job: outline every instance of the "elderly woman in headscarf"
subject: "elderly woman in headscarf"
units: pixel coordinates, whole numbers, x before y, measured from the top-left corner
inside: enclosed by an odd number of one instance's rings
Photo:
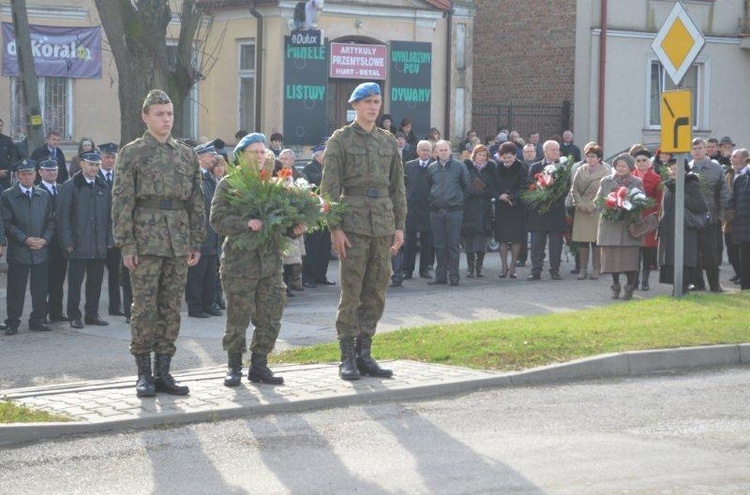
[[[472,149],[471,158],[464,161],[469,173],[470,182],[469,193],[464,203],[464,210],[462,228],[462,240],[468,263],[468,278],[483,277],[483,265],[492,223],[492,207],[491,203],[495,190],[495,174],[496,164],[489,159],[489,150],[483,145],[478,145]]]
[[[642,243],[641,239],[631,236],[627,228],[631,221],[627,220],[610,221],[601,216],[598,223],[597,244],[601,250],[601,273],[611,273],[613,282],[611,289],[613,299],[618,299],[621,293],[620,274],[625,274],[627,279],[624,289],[623,300],[631,300],[638,272],[640,248]],[[612,175],[602,178],[594,203],[599,204],[607,198],[610,193],[619,191],[623,186],[629,193],[634,187],[642,191],[643,185],[641,179],[631,174],[635,168],[634,159],[628,154],[624,153],[617,156],[613,163],[613,171]]]

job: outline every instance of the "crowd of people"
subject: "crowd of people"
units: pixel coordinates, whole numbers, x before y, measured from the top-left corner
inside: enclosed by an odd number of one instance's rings
[[[675,196],[678,174],[684,174],[683,291],[706,290],[723,293],[718,274],[725,249],[734,274],[730,281],[750,289],[750,153],[727,137],[692,140],[692,159],[681,165],[672,155],[637,144],[607,163],[598,143],[575,146],[571,130],[541,143],[538,131],[523,140],[518,132],[504,129],[485,143],[471,130],[455,149],[434,127],[419,141],[407,117],[397,127],[388,113],[377,119],[382,102],[379,85],[365,82],[351,94],[356,120],[313,149],[311,160],[298,171],[293,150],[283,148],[283,135],[239,131],[231,159],[222,140],[177,141],[171,136],[172,104],[165,92],[154,89],[144,101],[142,116],[148,132],[121,150],[113,142],[97,145],[88,137],[80,139],[77,153],[68,166],[57,131],[47,132],[45,144],[25,158],[0,130],[0,254],[8,257],[6,336],[18,333],[28,284],[31,296],[30,331],[50,331],[49,322],[68,322],[74,328],[109,325],[98,313],[105,267],[108,273],[108,313],[132,323],[131,351],[138,367],[137,396],[150,397],[159,391],[182,396],[190,392],[168,373],[179,329],[179,312],[183,298],[193,319],[227,315],[223,345],[228,354],[227,387],[240,384],[247,326],[254,323],[249,376],[252,382],[283,384],[267,366],[267,356],[275,345],[285,301],[297,292],[337,283],[327,279],[328,262],[334,251],[340,259],[341,298],[336,323],[341,349],[340,378],[353,381],[363,375],[389,377],[392,371],[381,368],[371,355],[372,338],[385,305],[385,286],[400,287],[417,274],[431,285],[461,285],[460,255],[466,253],[466,278],[484,278],[488,248],[494,241],[501,260],[498,278],[519,279],[519,269],[529,264],[527,281],[542,281],[546,262],[550,280],[562,280],[561,259],[565,243],[576,258],[577,281],[611,275],[611,298],[630,300],[635,290],[649,290],[652,271],[658,271],[660,283],[675,284]],[[263,230],[264,219],[242,215],[228,199],[232,187],[224,178],[229,160],[253,163],[269,174],[300,178],[346,205],[345,215],[327,228],[308,233],[304,224],[294,224],[283,252],[262,244],[249,249],[238,240],[242,235]],[[86,298],[81,312],[81,288]]]

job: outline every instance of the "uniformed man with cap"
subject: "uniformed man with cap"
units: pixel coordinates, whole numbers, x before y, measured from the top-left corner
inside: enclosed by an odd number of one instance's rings
[[[331,251],[331,243],[329,231],[325,229],[320,229],[305,235],[305,255],[303,259],[302,276],[303,287],[314,288],[320,285],[331,285],[335,283],[327,279],[327,273]],[[312,149],[312,160],[302,170],[309,183],[319,187],[321,182],[325,152],[325,144],[319,144]]]
[[[112,316],[121,316],[124,314],[123,307],[124,304],[129,316],[129,306],[132,302],[132,293],[125,302],[121,297],[120,288],[122,283],[124,292],[130,293],[129,278],[127,278],[127,292],[124,286],[122,279],[127,276],[127,270],[123,269],[120,249],[113,244],[108,247],[107,252],[106,265],[108,276],[108,313]],[[98,177],[106,183],[108,187],[108,191],[111,197],[112,186],[114,179],[114,167],[119,147],[116,143],[109,142],[100,145],[99,150],[101,154],[101,162],[99,168]]]
[[[336,131],[328,141],[324,163],[321,191],[332,198],[340,200],[347,207],[340,224],[329,225],[334,250],[339,254],[341,295],[336,320],[336,327],[341,349],[341,362],[339,373],[343,380],[358,380],[361,374],[389,378],[393,372],[380,367],[371,355],[372,338],[384,309],[386,292],[391,273],[390,255],[394,255],[403,244],[403,232],[406,214],[406,201],[403,169],[395,137],[375,124],[383,101],[379,84],[368,82],[356,87],[349,100],[356,113],[354,122]]]
[[[64,286],[68,264],[60,240],[59,232],[56,228],[53,240],[48,246],[49,258],[47,296],[47,311],[50,322],[62,322],[67,321],[68,317],[63,311]],[[38,187],[48,192],[55,216],[57,212],[58,194],[62,186],[59,180],[59,163],[55,160],[48,157],[37,163],[39,178]]]
[[[69,262],[67,311],[72,328],[81,329],[85,325],[107,326],[108,322],[101,319],[98,312],[107,248],[114,244],[111,225],[111,195],[105,180],[98,175],[102,155],[96,151],[80,153],[79,171],[61,187],[56,213],[57,229],[64,250]],[[81,289],[84,277],[86,277],[85,304],[83,322],[80,309]]]
[[[283,378],[275,375],[267,366],[267,356],[273,349],[280,330],[282,313],[287,300],[286,289],[282,279],[282,254],[263,245],[256,248],[239,248],[236,243],[237,235],[249,232],[260,232],[263,228],[263,219],[257,217],[259,212],[239,212],[226,200],[231,188],[225,176],[218,184],[210,210],[210,223],[217,233],[224,237],[220,272],[223,288],[227,298],[227,311],[226,326],[222,344],[228,355],[228,370],[223,384],[232,387],[240,385],[242,374],[242,357],[247,348],[246,341],[246,330],[251,321],[254,327],[250,348],[251,354],[251,365],[248,374],[249,381],[277,385],[283,384]],[[256,164],[269,174],[273,170],[275,155],[266,151],[264,134],[252,133],[241,139],[234,150],[235,160],[242,156],[251,164]],[[296,225],[287,233],[291,237],[299,237],[306,230],[304,225]]]
[[[29,329],[35,331],[50,331],[44,322],[47,311],[46,303],[48,276],[49,245],[53,240],[55,229],[54,213],[50,196],[43,188],[33,186],[36,176],[36,161],[29,159],[22,159],[14,164],[18,183],[2,192],[2,219],[8,246],[7,255],[8,268],[7,277],[7,323],[6,335],[17,334],[24,305],[27,280],[30,280],[30,289],[32,301],[32,311],[29,318]]]
[[[114,241],[122,251],[123,262],[130,272],[133,294],[130,349],[138,365],[137,397],[148,397],[160,392],[178,395],[189,394],[189,388],[177,384],[170,373],[171,360],[176,350],[175,343],[179,333],[181,304],[184,292],[188,266],[194,266],[200,260],[200,247],[205,237],[205,212],[198,159],[193,149],[178,142],[170,135],[174,120],[173,105],[168,95],[162,90],[151,90],[143,101],[141,117],[148,129],[143,136],[123,147],[117,158],[113,185],[112,210]],[[153,377],[150,359],[151,352],[155,353]]]
[[[188,308],[188,316],[198,318],[207,318],[211,316],[222,316],[222,312],[215,306],[215,297],[217,276],[218,252],[218,235],[208,221],[211,204],[216,188],[216,183],[212,172],[215,162],[216,153],[213,141],[205,144],[199,145],[194,148],[198,156],[201,172],[203,197],[206,214],[206,238],[201,247],[201,256],[199,262],[194,266],[189,267],[185,292],[185,298]]]

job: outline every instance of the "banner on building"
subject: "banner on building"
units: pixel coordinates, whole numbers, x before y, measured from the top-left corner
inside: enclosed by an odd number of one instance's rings
[[[37,77],[101,78],[102,67],[101,34],[101,27],[65,27],[30,25],[31,45]],[[4,54],[3,52],[2,76],[18,76],[19,68],[14,30],[12,23],[2,23]]]
[[[290,145],[314,145],[321,143],[326,133],[326,96],[328,83],[326,49],[325,45],[312,47],[299,47],[292,44],[290,37],[286,35],[285,40],[284,73],[284,102],[283,109],[284,131],[284,143]]]
[[[387,76],[387,47],[383,45],[360,44],[350,43],[339,43],[331,42],[330,73],[331,78],[374,80],[385,80]]]
[[[431,43],[421,42],[392,41],[390,45],[390,105],[389,112],[394,118],[394,122],[397,126],[404,117],[410,118],[413,123],[413,131],[420,139],[425,136],[431,125],[431,80],[432,58]]]

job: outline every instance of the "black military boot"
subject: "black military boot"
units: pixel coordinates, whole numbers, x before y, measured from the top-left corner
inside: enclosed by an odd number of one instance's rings
[[[339,376],[344,380],[360,380],[360,373],[358,369],[355,348],[354,338],[350,337],[346,337],[339,340],[341,352],[341,363],[339,367]]]
[[[224,385],[228,387],[235,387],[240,385],[242,376],[242,352],[228,352],[228,366],[227,373],[224,379]]]
[[[249,380],[254,383],[262,383],[274,385],[282,385],[284,382],[283,378],[274,376],[273,372],[267,367],[267,357],[265,354],[253,353],[251,355],[251,366],[248,373]]]
[[[357,356],[356,361],[357,368],[362,375],[377,377],[388,378],[392,377],[393,373],[391,370],[381,368],[375,360],[371,356],[371,348],[372,338],[369,336],[361,336],[356,339],[355,347]]]
[[[476,252],[476,274],[477,278],[482,278],[484,277],[483,272],[483,264],[485,256],[485,252]]]
[[[172,356],[165,354],[155,354],[154,359],[154,381],[156,392],[161,392],[173,395],[189,395],[189,387],[177,384],[175,380],[170,373],[170,368]]]
[[[136,386],[136,393],[138,398],[150,397],[154,397],[156,393],[154,379],[152,375],[151,362],[151,358],[150,354],[143,354],[135,355],[135,358],[138,370],[138,378]]]

